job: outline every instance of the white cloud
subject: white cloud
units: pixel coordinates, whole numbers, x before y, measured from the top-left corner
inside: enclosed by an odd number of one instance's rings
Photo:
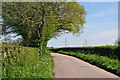
[[[110,30],[112,31],[108,31],[100,32],[99,34],[99,32],[91,36],[94,40],[95,39],[98,38],[96,39],[106,38],[110,36],[117,36],[118,34],[118,30]],[[92,37],[93,36],[95,37]]]
[[[116,30],[102,31],[101,32],[97,31],[99,32],[95,34],[91,34],[87,35],[89,34],[85,35],[87,34],[77,37],[76,37],[70,34],[64,35],[60,37],[57,38],[59,39],[53,39],[48,42],[48,47],[65,47],[65,36],[67,39],[67,45],[70,47],[71,46],[75,47],[73,46],[83,46],[84,43],[85,45],[85,40],[87,40],[87,44],[88,46],[92,46],[99,45],[100,46],[101,45],[105,45],[109,44],[110,45],[114,43],[117,38],[118,32],[117,28]]]
[[[114,43],[117,38],[118,34],[118,30],[113,30],[109,31],[99,32],[88,37],[88,39],[91,43],[92,44],[107,44]]]

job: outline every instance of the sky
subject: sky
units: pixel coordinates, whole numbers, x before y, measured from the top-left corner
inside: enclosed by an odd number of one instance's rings
[[[119,0],[77,0],[75,1],[82,2],[119,2]]]
[[[70,1],[74,2],[75,0],[0,0],[3,2],[39,2],[37,1],[42,2],[50,2],[48,1],[61,2]],[[76,0],[76,1],[81,2],[118,2],[120,0]]]
[[[74,36],[71,34],[60,35],[60,36],[56,38],[58,39],[52,39],[48,42],[47,47],[72,47],[89,46],[100,46],[109,45],[113,45],[116,40],[117,40],[118,36],[118,3],[116,2],[80,2],[79,4],[84,6],[85,9],[87,13],[86,16],[86,23],[83,25],[86,26],[82,29],[83,33],[78,36],[79,37],[75,36]]]

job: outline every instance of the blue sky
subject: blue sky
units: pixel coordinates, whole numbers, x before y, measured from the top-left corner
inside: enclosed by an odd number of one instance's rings
[[[87,46],[98,46],[109,45],[113,45],[113,44],[118,37],[118,3],[116,2],[80,2],[81,5],[83,5],[87,13],[86,18],[86,23],[84,24],[85,28],[81,30],[84,32],[79,36],[77,37],[78,36],[74,36],[71,34],[62,35],[58,37],[56,38],[58,39],[52,39],[49,41],[47,46],[50,47],[65,47],[65,39],[67,39],[67,47],[71,47],[86,46],[84,45],[86,40],[87,40]]]

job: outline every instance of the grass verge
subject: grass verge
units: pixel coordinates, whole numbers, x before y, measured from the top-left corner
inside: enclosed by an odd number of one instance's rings
[[[68,52],[62,51],[58,51],[58,53],[60,53],[72,56],[79,58],[88,62],[92,64],[102,68],[117,75],[120,76],[120,61],[119,60],[111,59],[107,57],[103,56],[99,56],[94,54],[90,54],[78,53]]]
[[[20,46],[6,45],[1,46],[3,47],[2,50],[3,54],[2,57],[3,55],[2,68],[2,78],[52,78],[53,76],[53,69],[54,65],[53,60],[50,54],[42,55],[42,59],[40,61],[38,58],[38,49],[36,48],[26,47]],[[46,52],[49,53],[49,51]]]

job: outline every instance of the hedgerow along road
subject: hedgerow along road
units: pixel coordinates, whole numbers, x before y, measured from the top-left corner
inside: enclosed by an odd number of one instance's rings
[[[50,53],[52,56],[54,60],[55,65],[54,70],[54,78],[117,78],[119,77],[115,75],[100,68],[90,64],[84,61],[74,57],[61,54],[57,53]]]

